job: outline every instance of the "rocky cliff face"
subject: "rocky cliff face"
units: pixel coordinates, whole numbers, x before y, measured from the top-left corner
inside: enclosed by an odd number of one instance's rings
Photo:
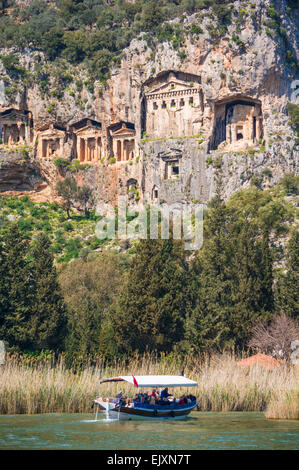
[[[93,94],[83,85],[80,106],[73,93],[65,92],[61,99],[45,99],[37,85],[26,86],[11,100],[5,93],[4,80],[0,81],[0,109],[2,113],[11,108],[31,111],[34,135],[31,145],[30,162],[20,166],[18,179],[24,177],[24,182],[20,184],[6,176],[10,158],[12,169],[15,165],[14,157],[6,154],[0,169],[1,190],[27,189],[28,174],[36,164],[45,182],[53,189],[59,173],[55,169],[51,156],[38,154],[37,130],[51,123],[61,126],[67,136],[60,157],[83,159],[76,153],[70,125],[86,118],[101,124],[103,150],[100,158],[88,168],[76,173],[78,180],[93,187],[99,202],[116,202],[118,195],[127,194],[133,203],[192,201],[208,202],[215,192],[215,173],[222,171],[226,198],[237,190],[253,183],[263,187],[277,183],[284,173],[298,173],[298,149],[287,111],[288,102],[296,103],[296,63],[299,57],[298,9],[288,13],[286,1],[279,2],[280,34],[268,29],[271,1],[259,0],[254,3],[234,2],[233,19],[225,35],[220,38],[215,30],[215,20],[210,10],[203,10],[191,16],[186,15],[172,22],[186,32],[182,46],[176,50],[170,40],[150,46],[143,35],[133,40],[129,48],[123,51],[121,64],[111,70],[111,77],[105,86],[95,84]],[[130,138],[135,148],[126,157],[120,148],[126,149],[125,139],[112,130],[114,123],[129,123],[134,131]],[[29,51],[20,57],[23,64],[32,69],[37,60],[44,60],[40,53]],[[48,197],[55,197],[55,191],[48,192]],[[118,154],[117,140],[121,141]]]
[[[35,162],[28,159],[18,152],[8,152],[1,148],[0,155],[0,192],[14,192],[41,191],[45,186],[44,178]]]

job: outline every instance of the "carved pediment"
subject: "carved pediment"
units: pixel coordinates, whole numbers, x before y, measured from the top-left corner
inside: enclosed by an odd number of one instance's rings
[[[52,124],[50,124],[39,129],[38,132],[39,135],[47,137],[63,137],[65,134],[65,129],[57,127]]]
[[[14,108],[10,108],[0,113],[0,119],[2,120],[7,119],[12,121],[17,120],[23,120],[27,119],[28,115],[29,115],[29,111],[25,110],[18,110]]]
[[[87,125],[78,129],[75,129],[73,130],[76,135],[90,135],[94,136],[96,134],[100,134],[102,133],[101,128],[97,127],[94,126],[90,124],[91,125]]]
[[[110,132],[113,138],[114,137],[126,137],[126,136],[130,137],[134,137],[135,135],[135,130],[127,127],[124,124],[120,129],[112,130],[111,128]]]
[[[182,151],[179,149],[173,149],[173,148],[168,151],[166,151],[158,153],[158,158],[160,158],[164,161],[167,162],[176,161],[181,158],[182,158]]]
[[[190,83],[180,81],[176,79],[173,79],[168,82],[161,85],[152,89],[147,92],[147,95],[150,95],[162,93],[167,93],[175,91],[186,91],[186,90],[195,88],[196,90],[196,87],[190,85]]]

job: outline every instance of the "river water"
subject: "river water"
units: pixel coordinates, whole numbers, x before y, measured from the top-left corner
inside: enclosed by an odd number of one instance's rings
[[[107,421],[99,414],[98,421],[94,422],[94,415],[88,414],[4,415],[0,416],[0,450],[9,449],[13,450],[22,449],[30,450],[39,449],[52,449],[121,450],[125,449],[136,450],[217,450],[229,449],[250,450],[282,450],[299,449],[299,421],[289,421],[267,420],[262,413],[242,412],[216,413],[193,412],[185,421]]]

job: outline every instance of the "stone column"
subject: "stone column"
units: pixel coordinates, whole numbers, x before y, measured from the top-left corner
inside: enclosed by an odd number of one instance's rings
[[[124,140],[122,139],[120,140],[121,144],[121,161],[124,161],[125,160],[124,149]]]
[[[88,151],[89,153],[88,146],[88,139],[86,138],[84,138],[84,162],[88,161],[89,156]]]
[[[79,161],[80,161],[80,141],[81,143],[80,136],[78,139],[78,136],[76,136],[76,156]]]
[[[97,137],[97,141],[95,142],[97,142],[96,146],[97,154],[96,152],[97,157],[97,161],[100,161],[102,157],[102,142],[100,137]]]
[[[46,158],[49,158],[50,154],[50,140],[46,139],[43,141],[45,142],[46,154]]]
[[[11,130],[11,126],[8,126],[7,128],[8,142],[9,147],[13,142]]]
[[[261,129],[261,119],[262,118],[258,117],[256,119],[256,134],[257,140],[261,139],[262,132],[261,131],[262,127]]]
[[[47,158],[48,155],[47,154],[48,150],[47,152],[47,141],[45,139],[41,139],[41,154],[42,158]]]
[[[232,142],[232,138],[231,125],[229,124],[227,124],[226,129],[226,140],[228,144],[231,144]]]
[[[128,140],[125,139],[123,142],[123,156],[122,160],[127,161],[128,159]]]
[[[236,142],[237,138],[236,133],[236,124],[231,124],[231,142],[232,144]]]
[[[85,138],[85,149],[86,161],[90,161],[90,151],[88,143],[88,138]]]
[[[79,152],[78,157],[79,155],[79,161],[82,162],[85,160],[85,139],[81,137],[79,139]]]
[[[18,121],[17,124],[18,139],[16,140],[20,143],[24,143],[24,140],[21,134],[21,130],[22,122]]]
[[[28,122],[27,126],[25,122],[24,127],[25,125],[25,142],[28,144],[30,144],[30,126]]]
[[[249,126],[248,131],[248,139],[252,141],[253,143],[254,139],[254,127],[253,129],[254,125],[253,122],[254,120],[252,115],[250,115],[249,119],[248,128]]]
[[[116,142],[116,147],[117,151],[116,153],[117,157],[117,161],[123,161],[123,143],[122,139],[118,139]]]
[[[63,155],[63,140],[65,139],[61,138],[59,140],[59,153],[62,158]]]

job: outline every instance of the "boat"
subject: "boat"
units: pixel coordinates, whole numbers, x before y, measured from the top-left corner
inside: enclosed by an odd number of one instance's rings
[[[162,401],[163,400],[156,401],[155,404],[145,403],[138,399],[127,400],[125,401],[121,398],[99,397],[94,400],[93,405],[96,409],[95,414],[95,418],[97,421],[98,412],[104,412],[107,419],[127,420],[144,419],[173,419],[177,420],[186,418],[197,405],[196,397],[190,394],[188,400],[186,397],[184,403],[179,403],[174,399]],[[151,389],[181,387],[196,387],[198,383],[183,376],[165,375],[150,375],[136,376],[133,375],[129,376],[123,376],[100,379],[100,385],[106,383],[113,382],[117,383],[126,382],[139,389]]]

